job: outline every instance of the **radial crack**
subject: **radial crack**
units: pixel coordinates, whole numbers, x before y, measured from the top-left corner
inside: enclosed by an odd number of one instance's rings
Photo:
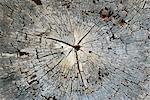
[[[50,39],[58,42],[63,43],[74,48],[74,46],[68,43],[61,40],[56,39],[52,38],[49,37],[49,38],[44,37],[47,39]]]
[[[85,81],[82,74],[83,72],[80,68],[78,56],[76,49],[75,52],[76,56],[77,66],[80,76],[81,80],[86,90],[87,86],[87,84],[86,79]]]
[[[94,24],[86,34],[81,38],[77,44],[80,44],[84,38],[88,35],[95,26],[97,24]]]

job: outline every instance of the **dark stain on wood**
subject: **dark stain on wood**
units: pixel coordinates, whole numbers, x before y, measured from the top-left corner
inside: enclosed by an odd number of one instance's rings
[[[101,9],[99,13],[101,18],[104,18],[102,19],[107,18],[108,18],[112,16],[113,14],[112,10],[110,8],[104,7],[106,8]]]
[[[126,24],[127,24],[125,20],[123,19],[122,18],[119,22],[120,25],[123,26]]]

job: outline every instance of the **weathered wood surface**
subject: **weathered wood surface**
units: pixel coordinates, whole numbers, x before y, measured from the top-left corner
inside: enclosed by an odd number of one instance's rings
[[[0,100],[150,100],[150,0],[0,0]]]

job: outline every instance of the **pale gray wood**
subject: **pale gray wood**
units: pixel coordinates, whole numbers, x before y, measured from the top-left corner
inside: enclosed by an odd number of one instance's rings
[[[0,99],[3,100],[149,100],[150,98],[150,42],[150,9],[148,5],[150,4],[149,0],[41,0],[42,5],[37,5],[33,0],[1,0],[0,3]]]

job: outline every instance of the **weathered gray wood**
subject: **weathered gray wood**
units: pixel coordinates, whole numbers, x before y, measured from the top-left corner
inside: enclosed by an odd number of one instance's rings
[[[150,42],[150,15],[149,0],[1,0],[0,3],[0,100],[149,100],[150,98]]]

